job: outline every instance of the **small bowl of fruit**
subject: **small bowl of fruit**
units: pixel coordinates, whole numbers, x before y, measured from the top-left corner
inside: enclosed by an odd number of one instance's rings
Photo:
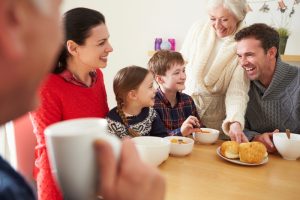
[[[171,147],[170,154],[173,156],[185,156],[191,153],[194,145],[194,140],[190,138],[181,136],[168,136],[164,138],[168,140],[171,142]]]

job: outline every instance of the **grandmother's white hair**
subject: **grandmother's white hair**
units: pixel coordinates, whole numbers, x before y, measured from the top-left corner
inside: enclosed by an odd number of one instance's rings
[[[207,8],[208,10],[212,10],[217,7],[220,6],[222,6],[227,9],[236,17],[238,21],[242,21],[245,17],[247,12],[247,5],[248,5],[246,0],[209,0],[207,4]]]

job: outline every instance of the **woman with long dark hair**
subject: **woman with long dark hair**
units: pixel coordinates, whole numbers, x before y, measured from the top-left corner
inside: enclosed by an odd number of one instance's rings
[[[76,8],[66,12],[63,19],[65,30],[65,39],[62,50],[57,62],[56,66],[53,71],[48,77],[40,90],[41,104],[39,108],[31,114],[34,127],[34,132],[37,138],[36,157],[35,165],[37,170],[35,174],[37,182],[38,196],[39,200],[53,199],[62,199],[62,195],[52,177],[48,158],[46,150],[44,130],[48,125],[64,120],[85,117],[106,117],[109,110],[102,72],[99,68],[104,68],[107,64],[107,58],[109,54],[113,50],[109,42],[109,33],[106,26],[104,17],[100,12],[86,8]]]

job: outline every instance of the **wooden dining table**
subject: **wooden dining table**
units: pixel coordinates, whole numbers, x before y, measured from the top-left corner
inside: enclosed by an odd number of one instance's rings
[[[217,143],[211,145],[195,144],[192,153],[183,157],[175,157],[171,156],[163,163],[158,167],[167,181],[165,200],[202,200],[214,199],[218,200],[231,199],[255,200],[259,199],[274,200],[278,199],[287,200],[295,200],[300,199],[300,160],[293,161],[285,160],[278,154],[272,154],[268,156],[268,162],[262,165],[254,166],[246,166],[232,163],[225,160],[215,153],[222,142],[218,141]]]

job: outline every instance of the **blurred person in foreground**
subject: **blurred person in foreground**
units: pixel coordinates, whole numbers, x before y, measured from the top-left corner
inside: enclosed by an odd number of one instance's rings
[[[59,24],[60,16],[59,12],[60,0],[46,0],[42,2],[33,0],[1,0],[0,3],[0,108],[0,124],[3,124],[18,117],[35,108],[37,104],[36,92],[40,83],[45,76],[51,69],[57,56],[62,38],[62,34]],[[163,179],[156,169],[150,167],[140,161],[133,143],[127,140],[123,142],[121,155],[119,163],[114,160],[111,147],[106,143],[102,141],[95,141],[95,149],[97,153],[97,158],[100,171],[99,178],[99,194],[106,199],[164,199],[165,184]],[[13,199],[35,199],[35,195],[31,188],[21,176],[5,161],[0,157],[0,200]]]
[[[277,31],[271,27],[265,24],[254,24],[237,32],[235,39],[237,42],[237,54],[242,67],[251,81],[249,93],[249,100],[246,113],[246,122],[244,131],[249,140],[263,142],[267,148],[268,152],[275,152],[276,150],[272,140],[272,136],[274,132],[285,132],[287,128],[294,133],[300,133],[300,68],[295,66],[290,65],[281,61],[278,50],[279,46],[279,36]]]

